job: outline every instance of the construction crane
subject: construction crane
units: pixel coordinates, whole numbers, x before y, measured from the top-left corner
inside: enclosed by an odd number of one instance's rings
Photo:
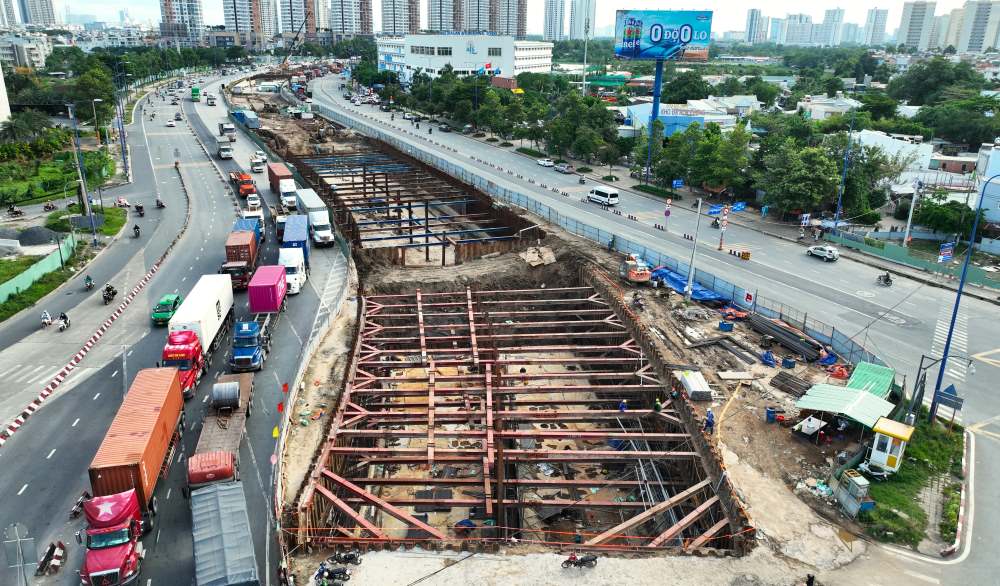
[[[295,35],[292,40],[289,50],[279,67],[283,70],[287,69],[290,57],[295,54],[300,46],[303,38],[304,40],[303,30],[310,17],[311,13],[310,9],[307,7],[305,12],[305,16],[302,22],[298,28]]]

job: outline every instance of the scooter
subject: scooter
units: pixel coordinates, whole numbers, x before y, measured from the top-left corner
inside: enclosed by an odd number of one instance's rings
[[[891,277],[888,277],[884,274],[882,274],[877,277],[876,282],[879,286],[886,287],[892,287],[892,282]]]
[[[46,202],[43,206],[43,210],[47,212],[55,210],[57,206],[55,204],[50,202]]]
[[[9,217],[19,217],[24,215],[24,211],[19,208],[12,206],[8,208]]]
[[[69,328],[71,323],[69,319],[64,319],[66,320],[60,320],[59,323],[58,329],[60,332],[64,331]]]
[[[721,225],[720,219],[716,218],[715,218],[711,224],[711,228],[719,229]]]
[[[161,209],[165,208],[165,204],[161,199],[157,198],[156,200],[156,204],[155,204],[157,209]]]
[[[109,290],[105,289],[102,294],[103,301],[104,305],[108,305],[115,297],[118,292],[114,289]]]
[[[140,236],[140,230],[139,226],[135,226],[133,230],[134,234],[134,238],[139,238]]]
[[[140,217],[144,217],[144,206],[141,204],[135,204],[135,210]]]
[[[93,289],[94,287],[94,283],[91,279],[91,281],[85,281],[84,285],[85,291],[89,291]]]
[[[327,559],[327,563],[348,564],[360,565],[362,561],[361,553],[357,551],[351,551],[349,552],[336,552]]]
[[[572,556],[568,559],[563,561],[561,565],[563,569],[573,567],[586,567],[591,568],[596,567],[598,558],[594,555],[589,554],[581,557]]]
[[[47,319],[42,317],[42,321],[41,325],[43,329],[44,329],[49,326],[53,323],[51,317]]]
[[[350,580],[351,570],[347,568],[334,567],[332,568],[327,566],[326,562],[321,562],[319,567],[314,576],[314,581],[319,582],[319,580],[333,580],[346,581]]]

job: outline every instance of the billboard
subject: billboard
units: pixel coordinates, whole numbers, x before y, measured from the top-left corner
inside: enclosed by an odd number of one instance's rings
[[[710,38],[712,11],[666,11],[618,10],[616,16],[615,39],[615,54],[617,58],[650,60],[657,59],[680,59],[687,47],[698,48],[708,48]]]

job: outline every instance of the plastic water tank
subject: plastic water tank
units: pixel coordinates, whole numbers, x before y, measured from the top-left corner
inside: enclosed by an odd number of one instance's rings
[[[237,409],[239,406],[240,391],[238,382],[223,382],[214,384],[211,391],[210,400],[211,407],[216,410],[227,409]]]

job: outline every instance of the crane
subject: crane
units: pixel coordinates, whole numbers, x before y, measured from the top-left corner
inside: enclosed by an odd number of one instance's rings
[[[301,43],[301,39],[305,37],[302,34],[305,26],[311,14],[310,8],[306,6],[305,16],[302,22],[299,26],[294,37],[293,38],[288,52],[279,67],[283,70],[287,68],[289,59],[297,50]]]

